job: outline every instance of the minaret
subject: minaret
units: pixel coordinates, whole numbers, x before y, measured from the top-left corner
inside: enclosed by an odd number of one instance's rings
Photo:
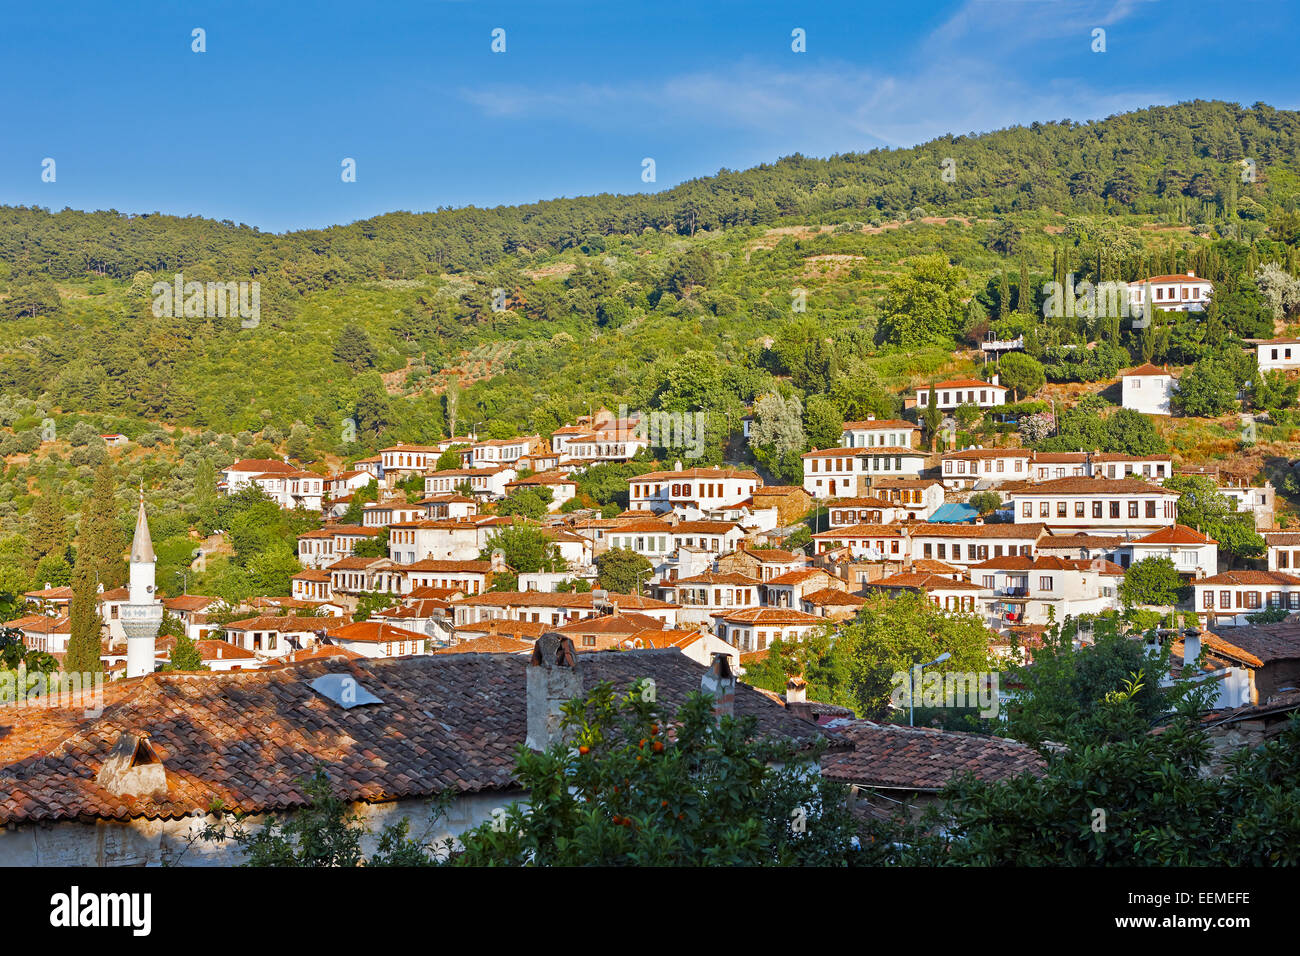
[[[122,627],[127,637],[127,677],[142,676],[153,672],[155,664],[156,637],[162,621],[162,607],[155,597],[155,558],[146,517],[143,490],[141,485],[138,514],[130,553],[129,602],[121,608]]]

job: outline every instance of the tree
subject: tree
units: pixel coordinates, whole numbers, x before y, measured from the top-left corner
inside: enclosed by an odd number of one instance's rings
[[[187,636],[184,632],[176,636],[176,642],[169,657],[169,670],[184,671],[205,671],[211,669],[202,663],[202,656],[194,641]]]
[[[456,865],[615,866],[844,865],[854,854],[845,788],[806,771],[808,757],[781,743],[757,739],[755,718],[715,718],[710,697],[694,692],[672,716],[637,686],[620,696],[605,682],[582,698],[564,705],[564,726],[574,742],[557,743],[541,754],[520,749],[514,775],[529,796],[527,805],[511,804],[502,817],[461,835],[464,852],[451,858]],[[803,825],[792,825],[792,806],[806,809]]]
[[[543,486],[527,486],[517,489],[497,504],[495,510],[498,515],[516,515],[533,519],[540,519],[548,513],[553,494],[551,490]]]
[[[1187,475],[1174,475],[1165,480],[1164,487],[1180,494],[1177,504],[1179,521],[1215,539],[1221,552],[1233,559],[1255,557],[1266,553],[1266,541],[1255,531],[1252,513],[1238,511],[1236,500],[1220,493],[1212,480],[1201,476]]]
[[[640,594],[642,585],[652,567],[648,559],[633,550],[621,548],[610,548],[595,559],[598,573],[598,581],[601,587],[614,592],[625,594]]]
[[[890,280],[886,290],[881,325],[881,340],[908,350],[933,345],[950,346],[960,328],[964,312],[963,303],[966,296],[966,272],[960,268],[952,266],[942,254],[916,257],[909,264],[909,271]]]
[[[67,545],[67,529],[60,499],[57,493],[46,492],[37,497],[33,506],[31,516],[32,526],[29,538],[33,558],[38,562],[50,555],[61,557]]]
[[[928,392],[926,408],[922,414],[922,422],[925,439],[929,449],[934,450],[936,446],[936,442],[943,422],[943,412],[938,406],[938,395],[935,387],[932,383]]]
[[[364,330],[349,321],[342,328],[337,338],[333,353],[334,359],[349,367],[355,372],[360,372],[374,367],[376,363],[376,354],[368,336]]]
[[[1050,627],[1043,635],[1041,645],[1033,649],[1031,657],[1002,675],[1003,682],[1022,689],[1000,716],[1006,735],[1038,747],[1043,741],[1067,742],[1085,746],[1109,739],[1115,730],[1106,713],[1108,698],[1125,691],[1131,681],[1141,685],[1129,698],[1137,719],[1145,724],[1174,707],[1188,690],[1183,684],[1161,684],[1160,675],[1167,673],[1170,657],[1168,644],[1157,655],[1149,655],[1143,641],[1128,632],[1128,623],[1115,611],[1096,616],[1087,616]],[[1085,624],[1093,642],[1076,648],[1075,641]]]
[[[823,449],[837,446],[841,440],[844,418],[832,400],[825,395],[814,395],[809,398],[805,408],[803,425],[806,438],[813,448]]]
[[[1003,502],[997,492],[991,491],[980,491],[971,496],[968,503],[982,515],[996,511],[1002,507]]]
[[[1000,383],[1013,391],[1013,397],[1018,401],[1036,394],[1047,381],[1042,364],[1030,356],[1020,352],[1011,352],[999,359],[998,368]]]
[[[517,573],[555,572],[565,570],[565,563],[551,539],[539,526],[517,521],[513,524],[502,528],[487,539],[485,548],[480,552],[480,560],[490,560],[494,551],[502,550],[505,563]]]
[[[102,671],[101,654],[101,622],[96,605],[95,581],[91,563],[93,559],[88,548],[83,548],[79,554],[74,574],[73,593],[70,611],[70,635],[64,660],[63,670],[70,673],[97,673]]]
[[[93,584],[96,580],[107,590],[125,584],[127,567],[123,557],[126,546],[125,536],[117,519],[116,484],[112,463],[106,462],[96,470],[90,498],[83,511],[78,537],[78,564],[84,552],[89,560],[87,567]]]
[[[1171,560],[1166,557],[1149,557],[1133,563],[1125,572],[1124,579],[1119,588],[1119,594],[1127,606],[1141,605],[1174,606],[1182,599],[1186,590],[1185,583]]]
[[[436,465],[436,470],[440,471],[458,469],[461,467],[461,450],[471,446],[465,445],[453,445],[439,455]]]
[[[749,445],[756,461],[780,480],[793,481],[802,479],[802,462],[800,456],[808,446],[802,423],[802,404],[796,395],[787,399],[774,392],[759,399],[754,405],[754,419]]]
[[[1237,406],[1237,388],[1229,369],[1212,355],[1206,354],[1179,378],[1174,399],[1185,415],[1193,417],[1212,417],[1223,415]]]

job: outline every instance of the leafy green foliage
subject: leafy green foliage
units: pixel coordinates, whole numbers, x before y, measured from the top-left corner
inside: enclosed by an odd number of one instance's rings
[[[1127,569],[1118,592],[1126,605],[1174,606],[1186,596],[1188,589],[1172,561],[1166,557],[1150,557],[1134,563]]]
[[[710,697],[693,693],[673,717],[643,697],[638,686],[620,697],[607,682],[564,707],[564,725],[574,740],[539,753],[519,749],[515,775],[529,795],[529,805],[512,804],[499,819],[461,835],[465,851],[452,859],[457,865],[632,866],[843,865],[852,855],[852,825],[845,803],[845,789],[807,771],[806,761],[817,756],[756,738],[753,717],[715,719]]]

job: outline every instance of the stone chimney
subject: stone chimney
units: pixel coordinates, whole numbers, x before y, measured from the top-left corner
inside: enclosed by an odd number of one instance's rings
[[[735,703],[736,679],[731,669],[729,655],[716,651],[712,656],[712,664],[701,678],[701,691],[713,696],[714,704],[713,709],[716,717],[720,719],[724,716],[735,716]]]
[[[503,573],[506,567],[505,560],[504,551],[498,548],[491,551],[491,570],[493,574]]]
[[[564,740],[565,734],[562,728],[562,704],[583,694],[582,674],[572,640],[554,632],[547,632],[536,641],[530,663],[526,668],[526,704],[527,730],[526,745],[533,750],[542,751]]]

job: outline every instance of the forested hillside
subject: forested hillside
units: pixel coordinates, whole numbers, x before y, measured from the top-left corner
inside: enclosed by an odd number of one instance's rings
[[[797,480],[800,451],[829,444],[845,418],[901,414],[902,391],[943,374],[976,372],[970,347],[988,335],[1028,335],[1018,397],[1073,405],[1073,386],[1111,381],[1119,368],[1145,360],[1197,368],[1207,385],[1194,422],[1154,436],[1191,462],[1235,444],[1236,394],[1252,373],[1221,349],[1292,329],[1300,306],[1300,113],[1195,101],[1086,123],[1048,122],[976,136],[951,136],[916,147],[812,159],[797,155],[743,172],[725,171],[654,194],[559,199],[527,206],[391,214],[328,229],[279,234],[193,217],[0,207],[0,563],[34,574],[32,503],[43,493],[61,497],[70,516],[78,510],[99,462],[116,460],[122,501],[139,479],[176,519],[175,536],[215,519],[195,485],[237,455],[284,454],[317,471],[399,440],[428,441],[473,426],[490,437],[549,431],[596,405],[706,412],[708,462],[749,455],[734,437],[754,401],[774,396],[768,417],[788,419],[782,441],[755,445],[756,464],[778,480]],[[1216,282],[1216,307],[1207,319],[1159,318],[1150,328],[1073,316],[1043,320],[1042,285],[1049,279],[1123,280],[1190,269]],[[178,273],[187,281],[260,282],[260,320],[154,315],[152,286]],[[1280,413],[1265,421],[1261,442],[1292,442],[1285,388],[1250,400]],[[133,440],[125,451],[107,451],[97,434],[120,431]],[[1011,440],[975,433],[965,440]]]

